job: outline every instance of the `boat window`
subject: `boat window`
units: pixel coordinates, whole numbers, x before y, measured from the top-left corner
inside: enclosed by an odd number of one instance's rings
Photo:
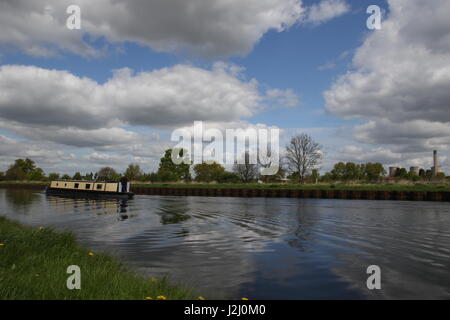
[[[90,186],[90,184],[86,184],[86,188],[85,186],[86,189],[90,189],[91,184]]]
[[[64,186],[67,187],[67,183],[65,183]]]
[[[97,184],[97,188],[96,186],[97,190],[101,190],[102,189],[102,185],[101,184]]]
[[[56,183],[56,186],[58,186],[58,183]]]
[[[77,183],[75,183],[74,186],[74,188],[77,188],[75,189],[79,188],[79,184]]]

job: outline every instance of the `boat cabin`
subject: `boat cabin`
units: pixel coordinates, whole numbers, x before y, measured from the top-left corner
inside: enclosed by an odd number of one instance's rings
[[[55,180],[51,181],[50,185],[47,189],[47,193],[80,193],[102,195],[127,195],[131,196],[133,195],[130,191],[130,183],[126,183],[122,189],[123,184],[119,182],[112,182],[90,181],[81,181]]]

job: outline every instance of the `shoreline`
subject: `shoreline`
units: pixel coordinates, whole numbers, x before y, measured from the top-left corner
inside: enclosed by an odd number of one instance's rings
[[[387,200],[410,201],[431,201],[450,202],[450,191],[437,191],[403,190],[406,186],[399,186],[393,185],[392,188],[398,187],[398,190],[372,190],[364,189],[364,186],[351,186],[332,188],[329,186],[316,186],[316,190],[313,185],[299,185],[294,187],[287,185],[276,185],[276,187],[271,187],[271,185],[264,185],[257,188],[253,185],[248,185],[248,187],[242,187],[242,185],[216,185],[212,184],[208,185],[200,184],[168,184],[164,185],[160,184],[150,185],[137,184],[132,186],[131,191],[138,195],[159,195],[192,196],[229,197],[251,197],[274,198],[305,198],[328,199],[367,200]],[[38,190],[42,190],[49,184],[45,183],[24,183],[18,182],[0,183],[0,188],[20,188]],[[375,188],[372,184],[371,188]]]
[[[166,278],[158,279],[152,278],[146,279],[128,268],[118,258],[99,252],[93,252],[79,245],[74,234],[66,232],[57,232],[50,228],[25,226],[0,215],[0,280],[0,300],[64,300],[69,299],[92,300],[185,300],[192,300],[196,298],[192,290],[182,285],[171,284]],[[68,273],[67,268],[74,265],[79,266],[81,289],[68,290],[66,283],[73,273]]]

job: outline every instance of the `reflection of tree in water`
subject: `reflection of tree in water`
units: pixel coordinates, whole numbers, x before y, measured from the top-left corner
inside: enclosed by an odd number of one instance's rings
[[[187,220],[192,217],[187,213],[189,210],[188,201],[182,197],[175,199],[165,198],[161,198],[156,214],[160,215],[161,219],[161,223],[164,225],[169,224],[174,224],[182,222]]]
[[[34,201],[38,200],[39,197],[37,193],[30,190],[22,189],[6,189],[6,198],[8,202],[14,206],[20,206],[29,205],[33,203]]]
[[[305,245],[311,241],[312,233],[312,227],[315,223],[320,215],[320,213],[314,205],[305,205],[308,203],[303,201],[296,206],[291,207],[297,212],[291,212],[292,216],[295,220],[295,223],[291,223],[292,228],[288,231],[289,237],[286,241],[288,245],[301,251],[306,251]]]

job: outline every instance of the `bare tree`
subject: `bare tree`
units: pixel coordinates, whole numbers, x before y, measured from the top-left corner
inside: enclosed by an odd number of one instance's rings
[[[299,182],[303,182],[306,175],[308,171],[314,168],[319,165],[322,158],[321,145],[314,141],[311,136],[304,133],[293,137],[292,137],[289,144],[286,147],[286,159],[289,170],[293,173],[298,173]]]
[[[244,183],[250,182],[258,177],[259,171],[258,165],[250,163],[250,156],[248,152],[245,152],[244,157],[245,157],[244,162],[245,163],[239,164],[240,163],[235,163],[233,167],[233,171]]]
[[[107,180],[105,181],[113,180],[117,179],[119,176],[115,170],[113,168],[109,167],[102,167],[97,173],[97,179],[100,180]]]

